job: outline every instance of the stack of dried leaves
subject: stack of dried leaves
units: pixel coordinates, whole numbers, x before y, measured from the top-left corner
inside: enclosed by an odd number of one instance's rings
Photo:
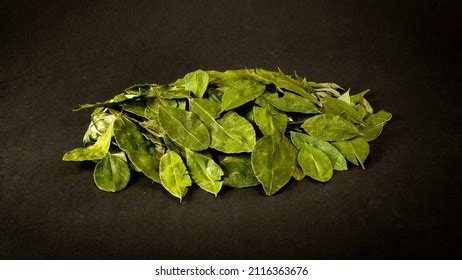
[[[94,176],[95,183],[102,190],[111,192],[120,191],[128,185],[131,171],[141,172],[155,182],[161,183],[168,192],[181,200],[186,194],[193,182],[202,189],[215,195],[220,191],[223,185],[238,188],[262,185],[265,193],[270,196],[276,193],[293,178],[300,181],[306,176],[323,183],[331,179],[334,170],[347,170],[347,161],[362,167],[369,153],[369,142],[379,137],[385,123],[391,119],[391,114],[382,110],[375,113],[365,97],[368,90],[353,94],[334,83],[316,83],[299,77],[261,69],[244,69],[221,72],[197,70],[168,85],[144,84],[132,86],[110,100],[101,103],[81,105],[79,109],[92,108],[91,122],[83,138],[85,148],[77,148],[64,154],[63,161],[97,161]]]

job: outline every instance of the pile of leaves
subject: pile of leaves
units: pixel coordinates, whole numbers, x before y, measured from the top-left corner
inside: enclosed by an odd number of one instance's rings
[[[94,181],[101,190],[115,192],[126,188],[132,171],[141,172],[153,181],[161,184],[171,194],[181,200],[193,183],[216,196],[224,185],[236,188],[244,188],[262,185],[265,193],[270,196],[276,193],[292,179],[301,180],[306,176],[316,181],[325,182],[330,180],[334,170],[340,171],[347,170],[347,162],[364,167],[364,163],[369,154],[369,142],[379,137],[386,122],[391,119],[391,114],[382,110],[375,112],[365,97],[367,90],[354,94],[334,83],[318,83],[293,75],[259,69],[243,69],[220,72],[198,70],[187,74],[173,83],[164,85],[142,84],[132,86],[108,101],[81,105],[79,109],[93,109],[90,124],[83,138],[84,148],[77,148],[64,154],[63,161],[97,161],[94,171]]]

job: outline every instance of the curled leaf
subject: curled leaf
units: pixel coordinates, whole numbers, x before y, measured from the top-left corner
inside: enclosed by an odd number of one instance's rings
[[[102,159],[105,156],[109,149],[114,127],[114,122],[112,122],[106,129],[103,135],[101,135],[93,145],[83,148],[77,148],[65,153],[63,157],[63,161],[90,161]]]
[[[98,139],[114,121],[115,117],[114,115],[104,111],[101,107],[97,107],[94,111],[91,116],[91,121],[87,130],[84,135],[83,140],[84,146],[88,146]]]

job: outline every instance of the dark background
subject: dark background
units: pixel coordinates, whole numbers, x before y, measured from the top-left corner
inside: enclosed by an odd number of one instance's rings
[[[28,1],[1,1],[1,148],[0,229],[0,257],[10,259],[74,258],[147,259],[173,258],[238,259],[244,258],[373,259],[449,259],[462,257],[461,193],[461,52],[461,25],[455,4],[445,1],[109,1]],[[89,120],[89,111],[72,113],[77,104],[105,100],[130,85],[141,82],[167,83],[197,68],[222,70],[245,67],[259,67],[274,69],[278,66],[288,72],[294,71],[316,81],[333,81],[356,90],[372,88],[369,96],[373,107],[393,112],[393,119],[379,139],[373,142],[365,172],[356,166],[345,172],[337,172],[330,182],[322,184],[306,179],[301,182],[292,182],[279,194],[269,198],[258,188],[240,190],[224,189],[217,198],[194,187],[181,204],[158,185],[141,176],[134,176],[126,191],[114,194],[99,191],[94,185],[92,175],[93,165],[61,162],[63,152],[80,145]]]

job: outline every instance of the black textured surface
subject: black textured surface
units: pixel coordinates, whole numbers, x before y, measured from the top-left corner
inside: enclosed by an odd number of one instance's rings
[[[461,54],[461,27],[455,4],[444,1],[234,1],[187,1],[115,1],[55,1],[32,1],[26,2],[11,1],[1,4],[1,125],[0,258],[153,258],[306,258],[339,259],[376,258],[461,258],[461,126]],[[370,101],[374,107],[392,112],[394,117],[380,138],[372,144],[366,171],[353,167],[345,172],[337,172],[328,184],[320,184],[306,179],[301,183],[293,182],[277,195],[268,199],[260,189],[233,190],[225,188],[217,198],[193,187],[182,204],[142,176],[134,176],[129,188],[117,194],[102,193],[93,185],[92,164],[65,163],[60,160],[64,152],[79,145],[89,120],[89,111],[72,113],[78,103],[105,100],[127,86],[140,82],[169,82],[189,71],[199,68],[220,70],[245,67],[259,67],[274,69],[279,66],[286,71],[293,71],[317,81],[334,81],[357,90],[371,87]]]

